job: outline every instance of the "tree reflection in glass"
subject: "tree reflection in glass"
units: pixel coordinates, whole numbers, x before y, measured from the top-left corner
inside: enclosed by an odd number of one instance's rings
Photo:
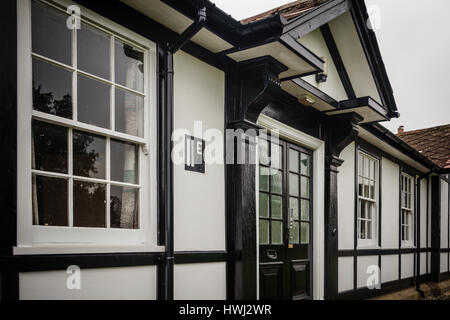
[[[35,59],[33,62],[33,109],[42,112],[70,119],[72,118],[72,97],[70,93],[72,85],[72,76],[70,72],[50,64]]]
[[[73,173],[75,176],[79,176],[102,179],[105,179],[105,165],[106,143],[106,139],[103,137],[74,130],[73,133]]]

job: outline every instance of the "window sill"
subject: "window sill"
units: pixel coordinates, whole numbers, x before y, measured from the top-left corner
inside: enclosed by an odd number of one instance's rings
[[[85,245],[81,244],[77,245],[71,245],[67,244],[63,245],[50,244],[46,245],[42,245],[22,246],[14,247],[14,255],[29,255],[52,254],[81,254],[104,253],[132,253],[155,252],[164,252],[164,247],[158,246],[150,245],[111,246]]]

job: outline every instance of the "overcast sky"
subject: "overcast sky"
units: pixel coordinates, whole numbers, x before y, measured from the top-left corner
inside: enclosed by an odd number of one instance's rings
[[[382,123],[395,133],[399,125],[404,125],[407,131],[450,123],[450,58],[450,21],[448,14],[450,7],[450,0],[434,0],[426,3],[420,0],[365,0],[368,6],[374,5],[378,6],[380,14],[380,28],[376,32],[381,51],[393,89],[398,108],[401,115],[401,119],[394,119],[389,123]],[[279,0],[211,0],[220,8],[239,20],[293,1]]]

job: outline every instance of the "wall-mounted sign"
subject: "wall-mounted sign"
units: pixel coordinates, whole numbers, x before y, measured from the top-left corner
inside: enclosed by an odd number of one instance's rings
[[[187,135],[186,134],[185,141],[185,171],[191,171],[201,173],[205,173],[204,151],[205,149],[205,141],[201,139]]]

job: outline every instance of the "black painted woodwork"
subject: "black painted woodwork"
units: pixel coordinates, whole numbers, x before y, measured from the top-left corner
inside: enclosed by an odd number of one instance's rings
[[[440,281],[440,277],[441,241],[441,212],[440,208],[441,204],[441,182],[439,176],[432,176],[431,179],[431,220],[431,276],[434,281]]]
[[[326,136],[325,167],[325,276],[325,299],[336,299],[338,294],[338,189],[337,182],[338,168],[343,164],[343,160],[339,158],[340,153],[344,150],[345,147],[355,140],[359,131],[357,124],[363,119],[358,115],[354,113],[327,118]]]
[[[0,255],[10,256],[16,243],[17,233],[17,180],[16,176],[17,170],[17,62],[17,2],[13,0],[0,1],[0,32],[1,38],[6,45],[0,51],[0,56],[1,60],[0,67],[0,99],[1,103],[0,112],[0,118],[2,122],[0,126],[0,144],[3,154],[0,158],[1,167],[3,171],[2,177],[0,180],[0,201],[2,205],[2,209],[0,213]],[[1,300],[18,300],[18,274],[16,270],[10,268],[6,269],[3,262],[0,262],[1,274]]]
[[[356,95],[350,79],[338,49],[335,41],[328,24],[324,24],[320,29],[328,49],[330,53],[339,76],[347,95],[348,99],[356,99]]]

